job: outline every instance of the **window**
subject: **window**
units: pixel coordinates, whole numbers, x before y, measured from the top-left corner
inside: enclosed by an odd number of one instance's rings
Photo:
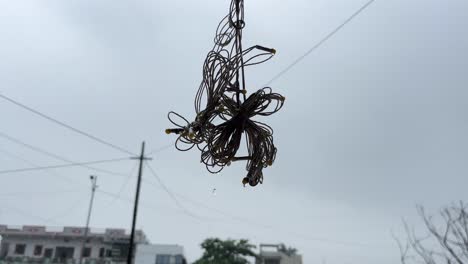
[[[26,247],[26,245],[24,244],[16,244],[14,253],[17,255],[24,255]]]
[[[86,258],[91,256],[91,248],[87,247],[85,247],[84,249],[83,247],[82,256],[83,257],[85,257]]]
[[[100,248],[99,255],[100,258],[104,258],[105,256],[105,248]]]
[[[107,251],[106,249],[106,256],[108,257],[112,257],[112,251],[108,249]]]
[[[156,264],[170,264],[170,260],[171,256],[169,255],[157,255],[156,258]]]
[[[42,254],[43,246],[41,245],[36,245],[34,249],[34,256],[41,256]]]
[[[51,248],[46,248],[44,252],[44,257],[47,258],[52,258],[53,253],[53,249]]]
[[[185,264],[183,256],[179,255],[176,255],[175,258],[175,264]]]
[[[55,258],[57,258],[60,260],[64,260],[73,258],[75,249],[74,247],[56,247],[55,254]]]

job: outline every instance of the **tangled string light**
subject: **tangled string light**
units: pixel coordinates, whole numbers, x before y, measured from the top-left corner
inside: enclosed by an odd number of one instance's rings
[[[256,116],[269,116],[280,110],[283,106],[285,99],[282,95],[273,92],[270,87],[263,88],[247,97],[245,74],[245,68],[265,62],[272,58],[277,51],[273,49],[257,45],[246,49],[242,49],[242,31],[245,26],[244,17],[244,0],[232,0],[230,7],[229,14],[219,23],[214,40],[215,44],[212,50],[207,55],[203,68],[203,79],[195,98],[196,119],[190,122],[182,116],[172,111],[168,113],[168,119],[176,127],[166,130],[167,135],[173,133],[179,135],[174,146],[181,151],[187,151],[196,146],[201,152],[201,161],[211,173],[217,173],[235,161],[246,161],[247,176],[241,181],[244,185],[248,184],[254,186],[263,182],[263,169],[272,165],[275,159],[277,150],[273,142],[273,129],[267,124],[251,119]],[[247,156],[237,156],[244,138],[246,145]]]

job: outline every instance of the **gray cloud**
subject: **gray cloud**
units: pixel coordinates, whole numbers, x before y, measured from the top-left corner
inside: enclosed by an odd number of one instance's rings
[[[255,189],[242,188],[240,182],[244,174],[243,166],[235,165],[216,175],[211,175],[201,166],[197,152],[181,153],[168,149],[155,154],[152,164],[171,190],[235,216],[231,217],[199,207],[187,200],[180,200],[198,219],[185,215],[161,189],[145,183],[142,194],[143,205],[138,226],[145,229],[153,242],[184,244],[191,261],[200,256],[199,243],[208,236],[248,238],[257,243],[283,241],[299,248],[308,263],[320,262],[325,257],[331,263],[397,263],[398,250],[390,235],[390,228],[399,229],[401,216],[415,222],[414,204],[421,203],[435,209],[451,201],[466,198],[468,143],[467,100],[468,62],[466,27],[468,2],[456,1],[418,1],[378,1],[328,42],[271,86],[286,95],[287,103],[281,112],[267,120],[275,129],[275,140],[279,151],[276,165],[265,171],[265,184]],[[227,11],[228,1],[87,1],[1,1],[0,6],[0,84],[2,93],[82,129],[137,152],[141,141],[146,139],[150,149],[155,149],[175,140],[162,133],[168,124],[165,115],[171,109],[190,117],[194,114],[192,101],[200,80],[203,59],[210,47],[217,22]],[[276,47],[279,52],[275,59],[248,71],[247,80],[255,90],[300,55],[362,5],[362,1],[259,1],[246,1],[247,14],[246,43]],[[30,197],[16,196],[1,199],[0,222],[10,224],[80,225],[84,223],[90,171],[82,168],[4,175],[1,186],[7,186],[8,192],[76,190],[58,195],[36,195],[32,204]],[[2,124],[0,131],[78,161],[118,157],[124,155],[47,122],[3,101],[0,105]],[[92,224],[98,227],[130,227],[130,204],[99,193]],[[58,161],[40,155],[0,138],[0,148],[39,165],[56,164]],[[116,193],[125,181],[123,176],[100,175],[100,189]],[[0,152],[0,169],[20,168],[31,165]],[[100,167],[129,174],[134,163],[101,165]],[[121,195],[132,198],[134,189],[133,177]],[[64,211],[80,199],[84,201],[73,211],[63,216]],[[212,195],[211,188],[217,188],[217,196]],[[146,171],[145,178],[150,181],[152,176]],[[46,223],[43,218],[56,218]]]

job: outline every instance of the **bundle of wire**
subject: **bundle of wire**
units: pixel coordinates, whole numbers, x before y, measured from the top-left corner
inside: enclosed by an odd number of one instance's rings
[[[246,168],[248,172],[242,181],[244,185],[248,184],[254,186],[263,182],[263,168],[272,165],[275,159],[277,150],[273,143],[273,129],[264,123],[251,119],[256,116],[269,116],[280,110],[284,103],[285,97],[272,91],[270,87],[263,88],[247,97],[247,92],[245,88],[245,67],[260,64],[272,58],[276,52],[276,50],[257,45],[243,50],[242,45],[242,31],[245,25],[244,18],[244,0],[232,0],[229,13],[219,24],[216,32],[214,48],[207,55],[203,68],[203,79],[195,98],[196,119],[190,122],[182,116],[174,112],[169,112],[168,117],[171,123],[177,127],[165,130],[169,134],[173,133],[178,135],[175,145],[178,150],[185,151],[189,150],[196,146],[201,152],[201,161],[211,173],[217,173],[233,162],[243,160],[247,161]],[[247,154],[244,156],[237,156],[245,135]]]

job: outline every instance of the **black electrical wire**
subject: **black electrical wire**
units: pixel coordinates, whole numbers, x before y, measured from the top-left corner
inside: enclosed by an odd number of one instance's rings
[[[33,167],[29,168],[25,168],[6,170],[2,170],[1,169],[0,174],[15,173],[29,171],[41,170],[45,170],[63,168],[80,166],[94,164],[98,164],[116,162],[127,160],[130,160],[130,158],[119,158],[117,159],[113,159],[103,160],[84,162],[80,162],[64,164],[47,166]]]
[[[137,164],[136,162],[128,174],[126,178],[122,183],[120,187],[118,192],[117,193],[118,196],[116,197],[107,204],[106,207],[108,207],[114,204],[119,198],[122,194],[124,190],[125,186],[126,188],[128,184],[133,175],[134,172],[138,166],[138,162]]]
[[[313,46],[302,55],[295,60],[289,65],[268,81],[265,86],[269,86],[272,83],[278,79],[301,61],[310,54],[321,46],[345,26],[361,13],[368,7],[373,3],[376,1],[374,0],[369,0],[342,23],[339,25]]]
[[[215,44],[213,48],[208,54],[203,66],[203,78],[195,97],[195,108],[196,116],[194,121],[190,122],[181,115],[171,111],[168,115],[168,119],[176,128],[167,129],[166,134],[174,133],[179,135],[174,146],[181,151],[191,150],[195,145],[201,152],[201,161],[211,173],[217,173],[232,162],[243,160],[247,161],[247,175],[242,182],[254,186],[263,181],[263,168],[272,165],[275,159],[277,150],[273,143],[273,129],[265,124],[252,119],[257,116],[268,116],[275,113],[281,109],[284,103],[285,97],[272,91],[270,87],[263,88],[247,97],[245,67],[252,66],[268,61],[276,54],[276,50],[258,45],[243,49],[242,44],[242,31],[245,27],[244,14],[244,0],[231,0],[229,14],[222,19],[217,28],[214,40]],[[238,152],[243,142],[246,143],[247,156],[239,156]]]
[[[13,197],[17,198],[20,197],[30,199],[30,197],[35,196],[41,196],[43,195],[48,196],[46,195],[56,196],[60,194],[73,193],[82,192],[78,190],[57,190],[55,191],[46,191],[32,192],[28,191],[18,192],[14,192],[0,193],[0,197]]]
[[[48,219],[41,216],[39,216],[29,213],[31,212],[21,210],[16,207],[11,207],[4,203],[1,204],[2,209],[10,210],[11,211],[15,212],[20,215],[27,217],[28,219],[32,218],[36,218],[36,219],[41,221],[45,223],[50,223],[55,225],[59,225],[63,226],[64,224],[53,219]]]
[[[166,186],[162,180],[158,175],[154,169],[152,168],[148,162],[145,162],[145,164],[148,168],[150,172],[158,182],[159,184],[163,189],[170,197],[174,202],[179,209],[181,209],[183,213],[189,216],[198,220],[207,220],[198,216],[191,212],[183,206],[177,198],[175,194]]]
[[[54,216],[47,218],[47,221],[53,221],[57,219],[62,219],[71,214],[75,212],[76,212],[77,209],[79,209],[86,203],[82,196],[80,198],[71,203],[71,205],[64,210],[60,211],[60,213],[54,215]]]
[[[168,144],[161,147],[157,148],[156,148],[147,153],[146,155],[149,156],[153,154],[159,153],[160,152],[173,146],[173,144]]]
[[[38,165],[17,155],[3,149],[0,149],[0,153],[1,153],[11,158],[13,158],[23,162],[29,165],[29,166],[38,167],[42,167]],[[78,182],[72,178],[69,177],[64,175],[58,175],[55,171],[51,170],[48,170],[44,172],[53,177],[55,177],[63,181],[67,181],[69,183],[73,185],[79,184],[79,182]]]
[[[10,141],[27,148],[44,155],[55,159],[61,161],[68,163],[77,163],[73,161],[62,156],[52,153],[41,148],[36,146],[34,146],[21,140],[10,135],[8,135],[2,132],[0,132],[0,137],[4,138]],[[87,169],[95,171],[112,175],[127,176],[126,174],[121,173],[107,170],[90,166],[86,165],[78,165],[80,166]]]
[[[2,94],[0,94],[0,98],[1,98],[20,107],[41,117],[59,125],[77,133],[81,135],[89,138],[95,141],[114,149],[127,154],[131,155],[135,155],[134,153],[116,145],[108,142],[95,136],[81,130],[73,127],[63,122],[49,116],[40,112],[13,99]]]

